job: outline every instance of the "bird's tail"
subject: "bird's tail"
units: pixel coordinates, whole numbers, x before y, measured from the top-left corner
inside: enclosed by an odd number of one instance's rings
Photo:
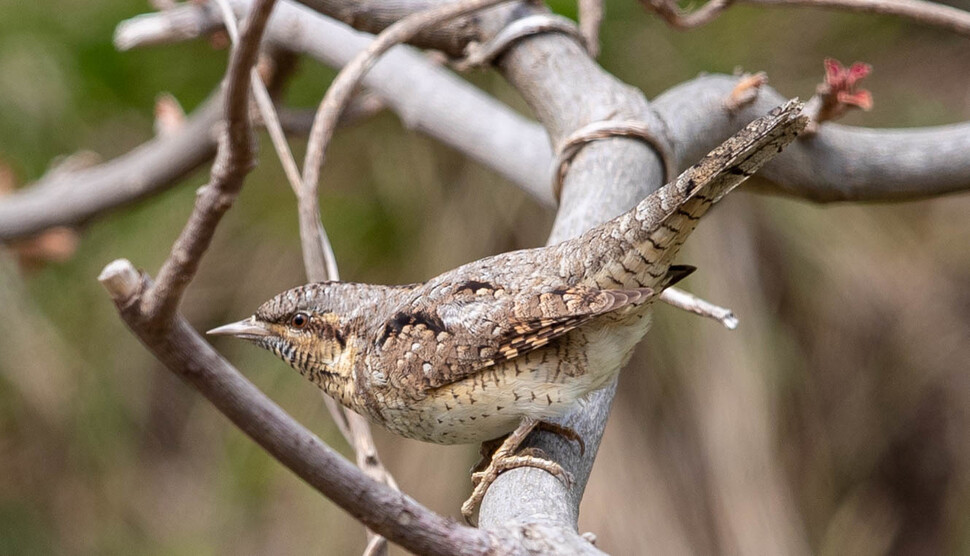
[[[792,142],[807,123],[807,118],[801,115],[802,103],[792,100],[763,117],[756,120],[714,150],[672,182],[653,193],[628,212],[591,230],[572,241],[581,242],[587,252],[596,254],[579,262],[585,268],[573,270],[584,277],[584,282],[606,288],[658,287],[666,280],[671,262],[683,243],[709,208]],[[561,247],[568,250],[570,241]]]

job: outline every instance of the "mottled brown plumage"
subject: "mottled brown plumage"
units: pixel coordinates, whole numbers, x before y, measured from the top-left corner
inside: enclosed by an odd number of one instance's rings
[[[571,240],[553,246],[506,253],[469,263],[418,285],[386,286],[330,282],[299,286],[268,301],[249,319],[212,331],[243,337],[271,350],[343,404],[403,436],[438,443],[477,443],[511,432],[523,422],[553,418],[565,412],[580,397],[611,382],[647,329],[650,305],[661,291],[693,269],[670,265],[673,258],[708,208],[793,140],[805,124],[794,101],[749,125],[671,183],[646,198],[630,211]]]

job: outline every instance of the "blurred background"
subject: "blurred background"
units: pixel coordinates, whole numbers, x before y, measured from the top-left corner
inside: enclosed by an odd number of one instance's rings
[[[827,206],[742,192],[733,194],[703,222],[679,259],[701,269],[683,284],[687,290],[735,310],[742,322],[736,332],[661,305],[652,330],[620,380],[619,393],[582,508],[579,530],[596,532],[599,547],[615,554],[970,554],[970,194],[909,203]],[[106,215],[80,230],[46,236],[48,262],[32,257],[37,243],[6,245],[0,253],[0,554],[356,554],[366,544],[362,527],[268,456],[195,393],[165,371],[125,328],[95,277],[107,262],[124,256],[154,275],[191,210],[195,189],[207,181],[206,169],[163,194]],[[970,41],[893,18],[793,9],[734,8],[708,27],[685,33],[670,30],[632,1],[608,2],[601,65],[651,97],[702,72],[765,71],[781,94],[808,98],[823,75],[823,57],[872,63],[874,71],[864,84],[876,98],[871,113],[854,113],[842,123],[877,127],[937,125],[970,118]],[[57,157],[86,150],[108,160],[151,138],[155,95],[167,90],[190,111],[218,84],[228,53],[205,41],[124,53],[115,52],[110,40],[115,24],[151,7],[120,0],[0,0],[0,188],[8,190],[36,181]],[[387,113],[339,133],[328,154],[321,193],[322,211],[345,280],[393,283],[415,282],[487,254],[543,244],[553,216],[490,171],[403,127]],[[245,316],[270,295],[304,282],[294,199],[264,136],[260,164],[222,225],[183,308],[200,331]],[[438,512],[458,517],[478,448],[431,446],[374,430],[384,461],[406,492]],[[219,340],[215,346],[283,407],[342,453],[349,453],[313,387],[270,354],[239,342]],[[286,96],[292,106],[317,104],[334,72],[305,59]],[[469,78],[502,100],[527,112],[515,93],[493,72],[477,72]],[[554,9],[573,17],[573,3],[554,2]],[[293,141],[299,159],[305,144]]]

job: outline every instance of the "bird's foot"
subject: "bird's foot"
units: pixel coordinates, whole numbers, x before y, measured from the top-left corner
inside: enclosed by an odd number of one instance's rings
[[[573,481],[572,475],[557,463],[549,459],[545,452],[538,448],[530,447],[522,450],[516,455],[506,457],[500,460],[494,461],[491,465],[480,471],[474,472],[471,477],[473,485],[478,485],[495,471],[495,477],[503,471],[520,467],[533,467],[544,470],[560,479],[566,486],[571,488]]]
[[[489,487],[501,473],[518,467],[532,467],[544,470],[561,480],[569,488],[573,483],[572,475],[557,463],[546,458],[544,453],[536,448],[529,448],[516,453],[523,440],[537,427],[561,434],[568,439],[578,441],[582,451],[585,445],[575,432],[565,427],[532,419],[525,419],[520,426],[507,437],[495,448],[487,465],[482,466],[487,456],[486,450],[490,451],[497,441],[491,441],[482,445],[483,460],[473,469],[472,480],[474,487],[472,494],[462,505],[461,512],[466,521],[471,524],[473,515]]]
[[[543,421],[538,421],[535,426],[535,429],[557,434],[565,438],[566,440],[576,442],[579,448],[581,456],[585,454],[585,443],[581,436],[571,428],[553,422]],[[509,437],[511,435],[506,435],[494,439],[483,442],[480,446],[480,459],[471,469],[471,473],[475,474],[485,470],[497,451]],[[539,457],[546,459],[544,455]],[[529,450],[539,450],[530,448]]]
[[[574,483],[572,475],[556,462],[531,455],[509,455],[492,461],[484,471],[473,473],[472,481],[475,486],[471,495],[462,505],[461,510],[463,516],[468,524],[473,524],[472,517],[476,509],[481,502],[488,488],[501,473],[508,470],[523,467],[531,467],[541,469],[553,475],[565,484],[570,489]]]

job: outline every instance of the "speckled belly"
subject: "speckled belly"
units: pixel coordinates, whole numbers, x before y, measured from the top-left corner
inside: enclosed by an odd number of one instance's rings
[[[584,395],[608,384],[627,361],[633,348],[646,331],[649,319],[639,319],[631,326],[587,326],[546,347],[486,369],[464,380],[433,390],[421,401],[406,406],[383,408],[381,419],[383,425],[402,436],[442,444],[478,443],[499,437],[514,430],[525,416],[543,419],[558,417],[566,412]]]

